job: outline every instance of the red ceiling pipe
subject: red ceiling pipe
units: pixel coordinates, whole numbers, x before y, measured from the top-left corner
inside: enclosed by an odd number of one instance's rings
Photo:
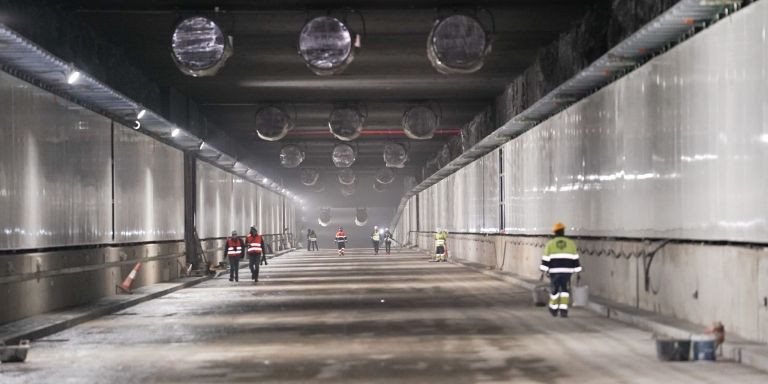
[[[332,133],[328,130],[296,130],[288,133],[286,137],[290,137],[294,138],[299,137],[320,137],[324,136],[333,137]],[[371,136],[401,136],[405,137],[404,131],[400,130],[362,130],[360,137]],[[461,131],[460,129],[446,129],[435,131],[435,136],[452,136],[459,135]]]

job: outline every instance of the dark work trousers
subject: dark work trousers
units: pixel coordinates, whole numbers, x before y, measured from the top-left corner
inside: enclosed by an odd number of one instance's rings
[[[550,301],[550,311],[554,316],[559,312],[562,317],[567,316],[568,310],[568,305],[570,301],[570,287],[571,273],[554,273],[550,275],[551,284]]]
[[[312,243],[310,240],[307,240],[307,251],[311,251]]]
[[[378,254],[379,248],[379,241],[373,240],[374,253],[377,254]]]
[[[229,281],[238,281],[239,279],[239,275],[238,273],[240,257],[228,257],[229,259],[230,273]]]
[[[385,241],[385,251],[387,255],[389,255],[391,251],[391,241]]]
[[[313,240],[315,241],[311,241],[311,245],[313,249],[313,250],[318,251],[319,251],[319,249],[318,245],[317,240]]]
[[[259,269],[259,263],[262,256],[262,254],[252,254],[250,255],[249,256],[249,267],[251,274],[252,280],[257,281],[258,281]]]
[[[260,266],[263,262],[264,265],[268,265],[267,260],[266,254],[264,253],[262,253],[260,261]]]

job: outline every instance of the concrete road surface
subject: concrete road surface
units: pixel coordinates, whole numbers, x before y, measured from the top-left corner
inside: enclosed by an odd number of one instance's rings
[[[412,253],[373,256],[370,250],[351,250],[342,258],[332,251],[296,252],[271,260],[257,285],[247,280],[249,273],[241,271],[241,282],[232,284],[222,277],[75,327],[35,342],[26,364],[0,364],[0,383],[212,383],[225,382],[258,383],[580,383],[768,383],[767,374],[733,363],[662,363],[657,361],[651,334],[575,309],[569,319],[553,318],[543,309],[530,306],[530,293],[467,269],[446,263],[428,263],[424,255]]]

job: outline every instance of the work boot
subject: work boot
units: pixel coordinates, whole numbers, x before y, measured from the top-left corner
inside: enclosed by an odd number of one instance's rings
[[[568,311],[566,310],[560,310],[560,317],[563,318],[567,318],[568,316]]]
[[[550,314],[554,317],[557,317],[558,313],[558,311],[556,310],[554,310],[550,308],[549,310]]]

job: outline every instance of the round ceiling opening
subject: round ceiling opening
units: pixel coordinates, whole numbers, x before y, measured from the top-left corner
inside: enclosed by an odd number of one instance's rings
[[[353,34],[345,23],[334,17],[328,16],[319,16],[307,22],[301,30],[299,38],[299,54],[311,70],[318,75],[331,75],[342,72],[354,58],[354,49]]]
[[[337,138],[344,141],[350,141],[359,137],[364,127],[365,118],[358,108],[352,107],[339,107],[333,109],[330,115],[328,124],[331,132]]]
[[[427,55],[430,61],[437,71],[444,74],[465,74],[475,72],[482,68],[486,55],[491,51],[491,40],[480,22],[474,17],[462,14],[455,14],[436,21],[429,35],[427,45]]]
[[[282,166],[286,168],[296,168],[302,163],[305,158],[305,153],[298,145],[290,144],[283,147],[280,152],[280,161]]]
[[[386,167],[395,168],[403,168],[408,158],[407,150],[404,145],[396,143],[388,143],[384,145],[383,156]]]
[[[274,105],[270,105],[257,110],[255,117],[255,129],[258,136],[262,139],[268,141],[276,141],[281,139],[286,136],[288,132],[292,129],[294,124],[293,120],[285,109],[279,107]]]
[[[174,62],[181,72],[191,76],[211,76],[216,74],[232,53],[233,49],[230,40],[216,23],[206,17],[195,16],[183,20],[176,25],[171,40],[171,55]]]
[[[332,155],[332,159],[335,166],[341,168],[346,168],[351,166],[355,162],[356,158],[356,154],[354,148],[350,145],[341,143],[336,145],[333,150]]]
[[[439,114],[433,106],[424,104],[420,104],[410,108],[403,114],[402,125],[405,135],[412,139],[422,140],[431,139],[440,123],[440,118]]]

